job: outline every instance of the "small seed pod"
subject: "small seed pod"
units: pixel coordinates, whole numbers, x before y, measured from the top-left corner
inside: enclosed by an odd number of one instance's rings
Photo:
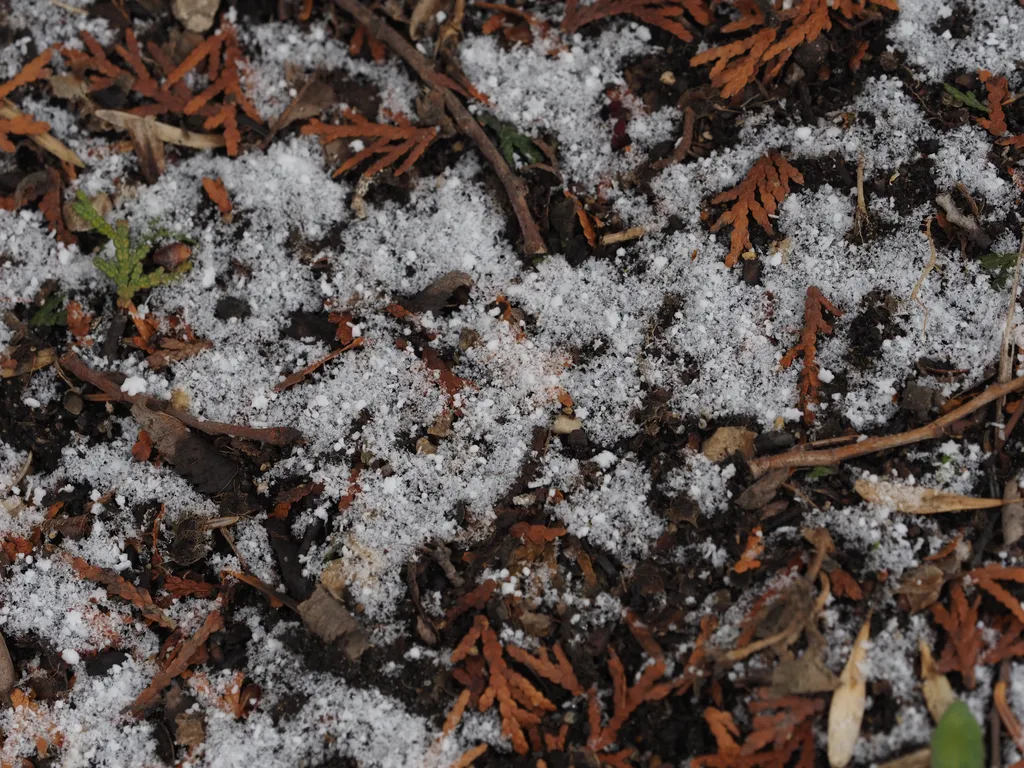
[[[177,267],[187,260],[191,255],[191,248],[184,243],[178,242],[162,246],[155,251],[152,257],[153,262],[158,266],[168,269],[173,269]]]

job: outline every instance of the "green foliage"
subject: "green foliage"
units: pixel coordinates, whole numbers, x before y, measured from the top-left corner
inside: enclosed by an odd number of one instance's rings
[[[50,327],[67,324],[66,310],[64,306],[64,294],[56,293],[46,299],[44,303],[32,316],[29,322],[30,326],[36,327],[43,326]]]
[[[160,230],[143,237],[136,243],[132,243],[129,229],[126,222],[119,222],[113,227],[96,210],[87,196],[81,190],[72,204],[75,211],[93,230],[109,238],[114,246],[115,254],[113,259],[94,257],[94,265],[116,284],[118,303],[122,306],[127,306],[139,291],[168,284],[186,272],[191,268],[191,262],[187,260],[170,272],[160,266],[149,272],[144,272],[143,263],[151,250],[153,242],[161,236]]]
[[[984,768],[985,752],[982,731],[967,705],[959,700],[955,700],[948,708],[940,720],[933,733],[931,741],[931,768]]]
[[[979,263],[983,270],[993,273],[991,279],[994,286],[1001,288],[1005,286],[1009,277],[1011,270],[1016,266],[1017,252],[1009,252],[1007,253],[990,253],[980,256]]]
[[[816,466],[807,473],[805,477],[806,480],[815,480],[830,476],[836,473],[836,469],[834,467],[826,466]]]
[[[945,92],[965,106],[985,113],[989,112],[988,106],[984,104],[971,92],[965,92],[949,84],[944,84]]]
[[[507,163],[514,167],[516,153],[531,163],[540,162],[545,158],[530,138],[518,132],[514,126],[499,120],[490,114],[483,114],[477,118],[482,124],[496,133],[498,138],[498,147]]]

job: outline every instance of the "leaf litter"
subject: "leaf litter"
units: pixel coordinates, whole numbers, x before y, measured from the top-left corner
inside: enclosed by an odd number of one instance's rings
[[[1012,57],[1023,11],[1005,0],[940,3],[601,3],[514,7],[413,3],[382,20],[355,0],[227,11],[198,32],[181,29],[167,2],[112,22],[91,4],[12,1],[0,66],[4,103],[0,165],[0,285],[4,411],[0,435],[0,627],[11,656],[10,707],[0,713],[2,762],[264,764],[492,765],[532,752],[531,763],[750,765],[879,764],[943,742],[996,706],[1005,750],[1019,749],[1022,563],[1012,516],[1021,476],[1019,370],[993,384],[1008,309],[1018,305],[999,273],[1020,242],[1021,82]],[[744,433],[739,449],[709,450],[723,429]],[[919,232],[929,216],[933,250]]]

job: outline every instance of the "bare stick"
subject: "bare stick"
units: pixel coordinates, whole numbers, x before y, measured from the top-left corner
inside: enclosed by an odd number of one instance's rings
[[[1022,258],[1024,258],[1024,230],[1022,230],[1021,240],[1017,256],[1013,280],[1011,284],[1010,295],[1006,317],[1001,342],[999,368],[997,382],[1004,383],[1012,378],[1015,321],[1017,294],[1020,285]],[[1005,443],[1006,433],[1003,423],[1003,414],[1005,403],[1005,397],[997,400],[995,419],[1000,425],[997,431],[997,443],[1000,447]]]
[[[921,306],[924,314],[922,325],[922,340],[926,339],[927,322],[929,313],[928,308],[919,297],[919,292],[925,281],[930,273],[936,265],[937,259],[936,250],[933,237],[931,233],[931,226],[933,217],[929,216],[926,223],[925,233],[930,247],[930,258],[913,289],[910,298]]]
[[[288,427],[257,428],[248,426],[201,420],[186,412],[172,407],[160,399],[143,395],[130,395],[121,391],[120,384],[107,374],[92,370],[75,352],[69,352],[60,359],[60,367],[77,378],[98,388],[114,401],[132,404],[140,403],[147,408],[165,413],[177,419],[187,426],[211,435],[226,435],[253,441],[283,446],[301,439],[302,435],[298,430]]]
[[[471,138],[497,174],[504,187],[521,229],[526,253],[530,255],[542,254],[548,252],[543,239],[526,202],[526,189],[523,180],[510,169],[500,152],[479,124],[445,82],[452,82],[436,71],[432,63],[384,20],[357,0],[333,0],[337,5],[352,16],[375,37],[383,42],[410,66],[423,81],[442,95],[446,108],[461,133]]]
[[[1024,388],[1024,377],[1019,377],[1008,382],[993,384],[976,397],[929,424],[922,427],[893,435],[868,437],[854,444],[833,449],[809,451],[795,450],[780,454],[755,459],[748,464],[755,477],[759,477],[771,469],[798,468],[821,466],[833,466],[847,460],[943,436],[949,426],[999,398]]]

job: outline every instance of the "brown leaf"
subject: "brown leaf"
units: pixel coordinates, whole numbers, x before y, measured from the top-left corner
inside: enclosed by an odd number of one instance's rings
[[[451,271],[440,276],[414,295],[401,300],[401,305],[411,312],[420,313],[431,312],[435,314],[453,304],[453,300],[461,293],[468,295],[469,291],[475,283],[469,274],[461,271]]]
[[[895,591],[906,599],[911,613],[917,613],[926,609],[937,601],[946,578],[945,572],[935,564],[925,563],[906,572],[899,586]]]
[[[854,601],[860,601],[864,597],[862,588],[856,580],[848,573],[839,567],[829,573],[833,595],[839,598],[846,597]]]
[[[903,513],[918,514],[932,514],[970,509],[986,509],[1003,505],[1002,499],[988,499],[941,492],[935,489],[903,485],[886,481],[871,481],[862,477],[854,485],[856,492],[867,501],[889,507]]]
[[[829,763],[832,768],[844,768],[852,760],[855,747],[859,736],[866,704],[866,680],[861,668],[867,658],[868,644],[870,632],[870,611],[868,616],[856,638],[848,660],[840,676],[840,686],[833,694],[829,711],[827,741],[827,748]]]
[[[140,428],[137,439],[131,450],[133,458],[137,461],[142,462],[149,461],[152,455],[153,447],[153,442],[148,432]]]
[[[318,585],[312,596],[305,601],[299,604],[299,612],[307,628],[327,643],[333,644],[339,642],[349,659],[355,661],[370,645],[367,636],[356,619],[341,602],[335,599],[322,585]]]
[[[154,251],[152,256],[152,260],[155,264],[168,270],[174,270],[190,258],[192,251],[191,247],[184,243],[180,242],[176,242],[161,246]]]
[[[14,665],[2,633],[0,633],[0,702],[6,704],[17,680],[17,676]]]
[[[139,164],[139,168],[145,181],[149,184],[153,184],[160,178],[166,167],[164,144],[157,134],[153,116],[129,121],[126,126]]]
[[[818,653],[809,648],[797,659],[780,662],[772,671],[770,695],[776,697],[833,692],[839,684],[839,678],[829,670]]]

